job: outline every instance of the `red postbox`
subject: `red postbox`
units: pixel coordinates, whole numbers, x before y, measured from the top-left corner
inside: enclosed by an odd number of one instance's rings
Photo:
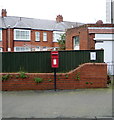
[[[51,64],[52,68],[58,68],[59,66],[59,56],[58,51],[51,51]]]

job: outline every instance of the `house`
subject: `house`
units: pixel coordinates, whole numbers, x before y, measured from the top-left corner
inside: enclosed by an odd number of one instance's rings
[[[67,30],[66,35],[66,50],[91,50],[100,49],[104,49],[104,63],[105,61],[108,65],[109,73],[114,75],[114,52],[113,54],[114,50],[114,24],[102,24],[104,23],[100,20],[95,23],[97,24],[86,24],[78,27],[72,28]]]
[[[6,9],[2,9],[1,13],[0,22],[0,51],[5,51],[3,52],[12,51],[16,51],[14,52],[21,51],[35,51],[46,50],[54,48],[59,47],[57,41],[60,37],[60,34],[63,34],[69,28],[71,28],[82,25],[82,23],[74,22],[63,21],[63,17],[62,15],[58,15],[56,18],[56,20],[48,20],[31,18],[12,16],[7,16],[7,12]]]

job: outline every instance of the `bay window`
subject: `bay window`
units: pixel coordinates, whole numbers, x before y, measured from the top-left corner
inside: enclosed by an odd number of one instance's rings
[[[14,51],[17,52],[30,51],[32,50],[28,47],[14,47]]]
[[[30,41],[31,35],[30,33],[32,32],[30,30],[16,29],[14,31],[14,40],[19,40],[26,41]]]

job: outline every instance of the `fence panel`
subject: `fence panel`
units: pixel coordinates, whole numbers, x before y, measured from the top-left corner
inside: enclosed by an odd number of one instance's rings
[[[36,72],[43,72],[41,73],[53,72],[53,68],[52,70],[51,65],[50,51],[40,51],[38,52],[3,52],[2,55],[2,72],[17,72],[22,71],[35,73]],[[57,72],[67,72],[71,70],[72,70],[77,67],[81,64],[91,62],[95,62],[100,63],[104,62],[104,51],[102,50],[77,50],[73,51],[59,51],[59,69],[58,67]],[[90,52],[94,52],[92,51],[96,52],[97,58],[95,61],[91,61],[90,58]]]

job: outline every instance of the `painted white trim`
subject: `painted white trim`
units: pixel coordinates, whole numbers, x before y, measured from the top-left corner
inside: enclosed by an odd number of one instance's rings
[[[88,29],[106,29],[110,30],[114,29],[114,27],[88,27]]]
[[[94,40],[98,40],[107,41],[114,41],[114,39],[110,38],[94,38]]]
[[[60,31],[53,31],[53,33],[65,34],[64,33],[66,32]]]
[[[95,34],[95,36],[94,40],[98,40],[107,41],[113,41],[114,39],[114,34],[104,34],[100,33],[102,34]]]

